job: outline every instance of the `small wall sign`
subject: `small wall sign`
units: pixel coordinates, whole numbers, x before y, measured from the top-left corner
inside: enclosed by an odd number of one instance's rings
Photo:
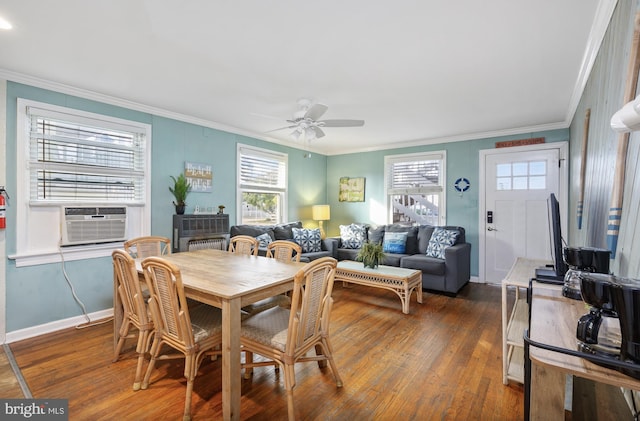
[[[191,185],[192,187],[192,192],[212,192],[212,181],[213,177],[211,165],[202,163],[185,162],[185,176]]]
[[[495,145],[496,148],[512,147],[539,144],[545,143],[545,139],[543,136],[538,138],[534,138],[514,140],[508,141],[496,142]]]

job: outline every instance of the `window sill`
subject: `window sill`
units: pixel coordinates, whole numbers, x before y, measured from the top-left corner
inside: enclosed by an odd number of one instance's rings
[[[9,255],[8,258],[15,261],[17,267],[25,267],[45,264],[58,263],[62,261],[69,261],[80,260],[103,257],[110,257],[113,250],[123,248],[123,242],[110,243],[90,245],[64,247],[49,252],[45,251],[32,254],[21,254]]]

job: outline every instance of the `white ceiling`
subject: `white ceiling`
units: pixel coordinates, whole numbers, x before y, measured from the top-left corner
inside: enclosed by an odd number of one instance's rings
[[[72,88],[141,109],[267,140],[304,148],[289,137],[290,130],[265,133],[288,124],[284,121],[293,117],[299,98],[310,98],[329,107],[323,119],[365,119],[364,128],[325,128],[326,137],[311,142],[311,149],[328,155],[510,134],[525,134],[538,130],[568,127],[616,0],[475,0],[441,1],[411,0],[378,1],[364,0],[325,0],[319,3],[296,0],[119,0],[97,1],[75,0],[0,0],[0,15],[14,24],[12,30],[0,32],[0,77],[37,84],[52,82],[61,90]]]

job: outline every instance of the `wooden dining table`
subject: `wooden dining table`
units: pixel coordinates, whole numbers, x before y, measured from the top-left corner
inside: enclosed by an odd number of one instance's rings
[[[240,420],[241,382],[241,353],[240,349],[241,307],[265,298],[293,290],[294,275],[303,267],[305,263],[282,262],[275,259],[258,256],[249,256],[236,254],[221,250],[208,249],[161,256],[180,268],[186,297],[190,298],[222,309],[222,403],[224,420]],[[122,308],[118,301],[118,294],[114,294],[114,302],[115,326],[119,326],[122,315],[121,310],[118,322],[118,309]],[[141,259],[137,259],[135,264],[141,274]]]

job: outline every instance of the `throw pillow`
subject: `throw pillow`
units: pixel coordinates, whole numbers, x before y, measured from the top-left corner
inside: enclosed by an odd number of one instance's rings
[[[254,238],[258,240],[260,249],[261,248],[266,248],[272,241],[272,239],[269,233],[264,233]]]
[[[383,242],[383,251],[389,253],[397,253],[401,254],[405,252],[408,233],[406,232],[385,232]]]
[[[353,224],[348,225],[339,225],[342,247],[348,249],[357,249],[361,248],[365,240],[366,229],[363,225]]]
[[[426,253],[427,256],[443,259],[445,258],[445,249],[455,244],[456,241],[459,235],[458,231],[443,229],[445,228],[436,227],[432,235],[427,248]]]
[[[296,228],[292,228],[293,238],[294,241],[301,246],[303,253],[314,252],[318,252],[322,251],[321,244],[321,236],[319,228],[313,229]]]

